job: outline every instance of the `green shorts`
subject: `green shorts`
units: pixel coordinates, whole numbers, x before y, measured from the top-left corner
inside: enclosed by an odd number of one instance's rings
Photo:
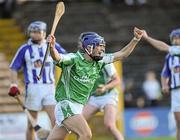
[[[67,100],[63,100],[59,102],[58,102],[55,108],[55,113],[56,123],[60,128],[63,125],[62,122],[69,117],[72,116],[79,114],[82,114],[82,112],[84,105],[71,101]]]

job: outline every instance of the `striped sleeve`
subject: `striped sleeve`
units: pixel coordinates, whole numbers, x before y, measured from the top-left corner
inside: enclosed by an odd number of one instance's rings
[[[21,69],[24,64],[25,60],[24,58],[26,50],[27,50],[28,46],[29,45],[24,45],[20,47],[16,53],[10,65],[10,68],[17,71]]]
[[[170,57],[170,55],[167,55],[165,59],[165,62],[161,73],[161,77],[163,77],[167,78],[171,76],[171,72],[168,64],[168,61]]]
[[[63,54],[67,53],[65,49],[63,47],[62,48],[60,44],[56,43],[55,45],[55,49],[56,48],[58,52]]]

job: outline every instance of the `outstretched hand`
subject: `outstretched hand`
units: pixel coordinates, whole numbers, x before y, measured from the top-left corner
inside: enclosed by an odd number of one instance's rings
[[[134,34],[135,38],[137,38],[139,40],[142,38],[144,31],[139,29],[136,27],[134,29]]]
[[[143,38],[146,39],[148,38],[148,35],[146,31],[144,29],[143,32]]]

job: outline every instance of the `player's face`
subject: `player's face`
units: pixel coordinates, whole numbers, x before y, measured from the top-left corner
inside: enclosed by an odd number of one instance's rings
[[[46,35],[44,31],[31,31],[30,33],[30,37],[34,43],[39,43],[43,40],[45,39],[45,35]]]
[[[103,56],[105,52],[105,46],[103,45],[100,45],[96,46],[93,50],[92,55],[95,56]]]
[[[180,37],[173,37],[173,39],[172,43],[175,45],[180,46]]]

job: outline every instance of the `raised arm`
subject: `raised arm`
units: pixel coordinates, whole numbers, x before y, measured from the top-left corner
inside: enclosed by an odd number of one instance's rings
[[[50,52],[51,56],[53,59],[54,60],[59,62],[61,59],[61,57],[59,53],[55,47],[55,42],[56,40],[54,35],[49,35],[47,39],[47,40],[50,44]]]
[[[148,35],[146,31],[144,31],[143,35],[143,39],[149,43],[155,48],[161,51],[168,52],[169,52],[169,47],[170,49],[169,45],[162,41],[158,40],[155,39],[149,36]]]
[[[114,53],[113,56],[114,54],[114,61],[120,60],[124,58],[129,56],[134,49],[141,38],[143,34],[143,31],[135,27],[134,30],[134,37],[124,48],[119,51]]]

